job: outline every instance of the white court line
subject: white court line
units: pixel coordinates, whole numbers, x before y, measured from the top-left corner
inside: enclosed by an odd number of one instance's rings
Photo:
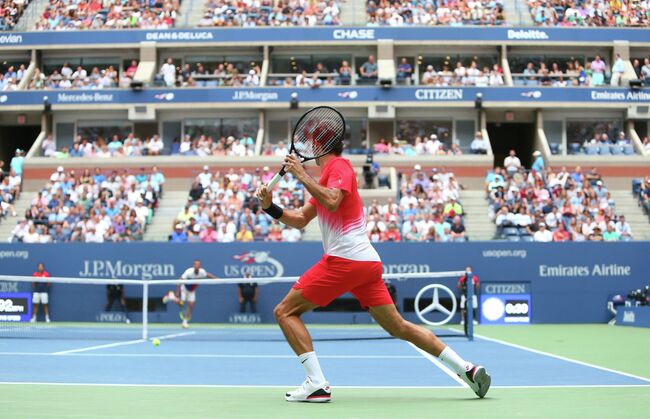
[[[271,388],[275,389],[296,386],[291,384],[283,385],[232,385],[210,384],[160,384],[120,383],[89,383],[67,382],[35,382],[3,381],[0,385],[33,385],[66,386],[110,387],[125,387],[178,388]],[[520,386],[501,386],[497,385],[491,386],[491,389],[539,389],[543,388],[554,389],[581,388],[650,388],[650,384],[615,384],[613,385],[548,385],[530,386],[526,385]],[[458,386],[344,386],[333,386],[337,389],[441,389],[466,390]]]
[[[108,344],[98,345],[62,351],[51,353],[51,355],[65,355],[99,349],[122,346],[131,345],[146,342],[148,339],[136,339],[138,340],[133,340],[121,342],[116,342]],[[160,340],[171,339],[177,337],[194,334],[197,332],[183,332],[153,337],[152,338],[156,338]]]
[[[507,346],[557,359],[576,364],[612,373],[640,380],[645,382],[650,383],[650,379],[645,377],[640,376],[609,368],[589,363],[543,351],[508,342],[498,339],[487,337],[482,335],[474,334],[474,336],[480,339],[497,343]]]
[[[187,358],[243,358],[296,359],[296,355],[242,354],[167,354],[145,353],[81,353],[76,353],[64,354],[68,356],[101,357],[134,357]],[[422,359],[417,355],[410,356],[408,355],[318,355],[319,359]],[[54,353],[45,353],[6,352],[0,352],[0,356],[59,356]]]
[[[426,352],[419,348],[415,345],[410,342],[406,342],[423,356],[430,361],[439,368],[446,374],[462,386],[469,389],[469,386],[456,374],[452,371],[437,358],[434,356]]]

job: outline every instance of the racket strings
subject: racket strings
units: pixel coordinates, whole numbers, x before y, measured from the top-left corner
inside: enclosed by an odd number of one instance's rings
[[[294,143],[294,148],[298,154],[305,158],[313,158],[321,156],[330,152],[342,141],[345,130],[345,123],[342,117],[336,110],[326,107],[312,109],[299,123],[295,128]]]

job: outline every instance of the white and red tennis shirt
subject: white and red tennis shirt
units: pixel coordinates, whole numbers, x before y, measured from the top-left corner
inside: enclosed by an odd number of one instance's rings
[[[335,157],[327,162],[322,169],[319,184],[328,188],[338,188],[345,194],[337,210],[330,212],[312,197],[309,202],[316,207],[320,225],[324,250],[325,254],[355,261],[380,261],[380,257],[371,244],[366,234],[366,221],[363,209],[363,204],[358,192],[356,174],[349,161],[341,157]]]

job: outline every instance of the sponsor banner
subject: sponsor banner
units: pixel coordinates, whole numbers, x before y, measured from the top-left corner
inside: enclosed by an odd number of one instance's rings
[[[262,323],[261,316],[255,313],[234,313],[229,316],[228,321],[229,323],[238,324],[257,324]]]
[[[647,43],[650,38],[648,29],[546,28],[469,27],[318,27],[310,28],[212,28],[154,30],[68,31],[47,32],[45,31],[5,33],[0,34],[0,46],[27,47],[57,45],[96,45],[103,44],[120,45],[137,44],[141,42],[155,42],[163,44],[200,44],[253,43],[258,44],[278,42],[290,42],[295,45],[304,42],[370,42],[380,39],[392,39],[396,41],[451,41],[520,43],[533,44],[540,42],[549,43],[577,42],[595,44],[604,44],[623,39],[633,43]]]
[[[531,322],[531,294],[489,294],[487,295],[481,295],[480,312],[481,310],[481,324],[527,324]]]
[[[32,294],[28,292],[2,292],[0,295],[0,322],[4,321],[7,322],[30,322],[32,311]]]
[[[621,307],[617,309],[616,321],[615,325],[628,326],[632,326],[650,328],[650,306],[626,307]]]
[[[482,282],[481,285],[481,295],[498,294],[530,294],[531,290],[530,283],[500,282],[499,283],[493,282]]]
[[[396,87],[389,89],[371,86],[355,86],[313,89],[279,88],[273,87],[251,88],[209,88],[147,89],[137,92],[127,89],[104,89],[99,91],[85,90],[0,92],[0,107],[25,105],[42,106],[45,99],[52,105],[72,105],[113,104],[117,105],[195,103],[260,103],[290,103],[292,93],[296,93],[298,101],[306,103],[338,102],[342,104],[346,102],[413,102],[432,103],[467,102],[467,106],[473,106],[476,95],[481,94],[484,105],[496,102],[532,102],[536,103],[553,102],[624,103],[650,103],[650,91],[635,91],[625,88],[611,89],[569,88],[556,88],[534,89],[523,87],[494,87],[490,88],[468,87]]]
[[[516,310],[518,301],[530,295],[536,300],[533,314],[529,303],[530,317],[535,323],[590,322],[605,322],[610,320],[606,305],[611,295],[622,294],[647,285],[647,261],[650,250],[650,242],[592,243],[547,243],[468,242],[464,243],[381,243],[375,245],[382,259],[384,272],[390,274],[462,271],[469,263],[482,283],[482,297],[508,296]],[[0,255],[12,255],[0,261],[4,275],[31,275],[39,262],[43,262],[50,275],[89,278],[157,279],[175,279],[199,257],[208,271],[221,278],[238,278],[247,273],[255,277],[299,276],[321,258],[323,250],[320,242],[266,243],[189,244],[161,243],[86,244],[80,243],[31,245],[21,244],[0,244]],[[105,306],[105,287],[53,283],[50,290],[50,308],[53,318],[62,321],[97,321],[97,315]],[[213,286],[202,285],[198,288],[196,310],[193,317],[198,322],[229,322],[231,314],[238,312],[237,286],[233,285]],[[260,285],[257,309],[262,322],[273,322],[272,310],[291,287],[290,283]],[[450,278],[393,280],[401,308],[405,299],[413,299],[424,286],[435,283],[442,284],[457,292],[457,277]],[[0,283],[0,290],[7,292],[31,292],[31,283],[9,281]],[[151,321],[177,322],[177,313],[156,308],[151,313]],[[151,299],[160,298],[173,287],[167,286],[152,286],[149,291]],[[142,296],[142,287],[127,284],[125,291],[127,299]],[[314,313],[314,319],[326,319],[319,313]],[[521,319],[512,312],[508,319]]]

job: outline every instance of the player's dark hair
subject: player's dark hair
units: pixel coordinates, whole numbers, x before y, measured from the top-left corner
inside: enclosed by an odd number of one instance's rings
[[[333,148],[332,151],[336,156],[340,156],[342,154],[344,146],[343,141],[339,141]]]

